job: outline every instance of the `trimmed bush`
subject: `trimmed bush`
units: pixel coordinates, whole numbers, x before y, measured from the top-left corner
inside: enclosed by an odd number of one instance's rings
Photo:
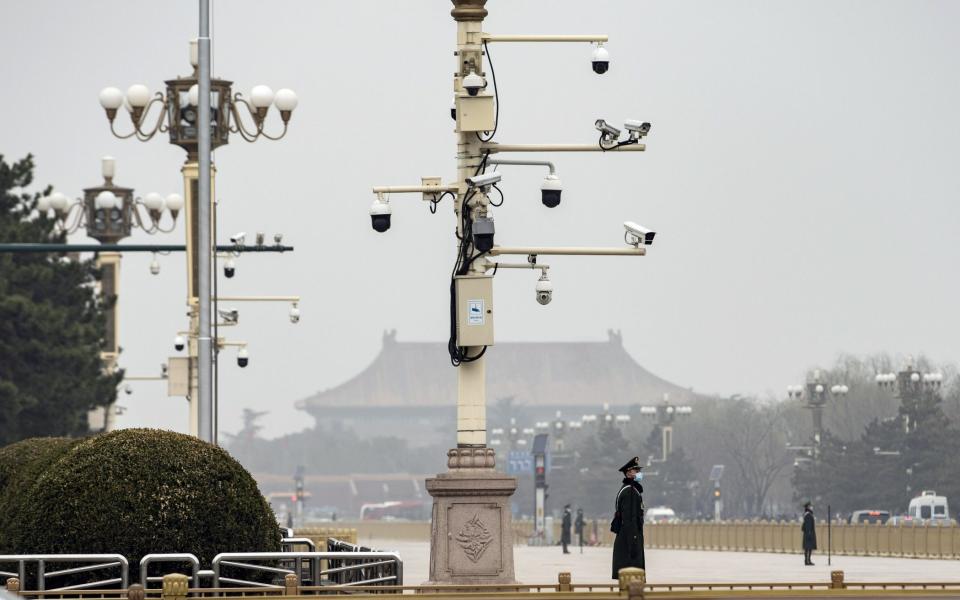
[[[146,553],[188,552],[197,555],[205,569],[219,552],[279,551],[280,535],[274,515],[250,474],[224,450],[186,435],[153,429],[128,429],[84,439],[43,473],[29,491],[12,520],[8,534],[12,553],[119,553],[128,558],[132,571]]]
[[[39,477],[54,463],[64,456],[80,440],[62,437],[45,437],[28,439],[0,448],[0,553],[12,553],[7,541],[7,534],[13,521],[21,510],[24,500]]]

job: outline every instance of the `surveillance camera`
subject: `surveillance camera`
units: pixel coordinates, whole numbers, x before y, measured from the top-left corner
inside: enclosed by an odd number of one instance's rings
[[[243,368],[249,365],[249,356],[246,347],[243,347],[239,349],[237,356],[237,362],[239,367]]]
[[[502,177],[500,173],[496,172],[492,172],[490,173],[485,173],[466,178],[466,181],[469,187],[474,188],[478,187],[481,188],[487,188],[501,181]]]
[[[609,68],[609,53],[602,45],[598,45],[594,50],[592,54],[592,67],[595,73],[599,74],[603,74],[607,72]]]
[[[154,275],[158,275],[160,271],[160,264],[155,257],[151,262],[149,267],[150,273]]]
[[[234,324],[238,323],[239,317],[239,311],[236,309],[228,309],[226,310],[219,310],[217,311],[219,315],[224,321],[226,323]]]
[[[275,245],[279,246],[282,245],[283,236],[284,235],[280,233],[276,233],[273,237]]]
[[[494,245],[494,238],[495,230],[493,218],[479,217],[473,222],[472,229],[473,241],[476,250],[481,253],[490,251]]]
[[[235,273],[235,262],[232,258],[228,258],[224,264],[224,275],[226,278],[230,278],[234,277]]]
[[[535,289],[537,302],[542,305],[547,305],[552,301],[553,285],[545,273],[544,273],[537,282]]]
[[[457,112],[456,107],[456,101],[455,99],[451,102],[450,113],[452,120],[456,120],[456,116]]]
[[[616,140],[620,135],[621,131],[618,129],[610,125],[603,119],[597,119],[595,122],[595,128],[603,134],[605,138]]]
[[[391,219],[392,209],[389,203],[377,198],[370,207],[370,212],[372,228],[376,231],[382,233],[390,229],[391,225]]]
[[[561,200],[562,184],[561,180],[555,174],[551,173],[546,176],[541,187],[543,205],[549,208],[554,208],[559,205]]]
[[[648,122],[643,122],[635,120],[629,120],[624,123],[624,128],[630,132],[630,139],[633,141],[637,141],[641,138],[645,137],[649,132],[651,128],[651,124]]]
[[[299,322],[301,314],[297,304],[293,304],[289,312],[289,318],[291,323],[295,324]]]
[[[626,232],[627,243],[634,246],[643,245],[652,245],[656,232],[646,228],[633,222],[625,222],[624,225]]]
[[[183,337],[179,335],[175,337],[174,346],[176,351],[182,351],[185,346],[185,341]]]
[[[477,96],[480,90],[486,87],[486,82],[484,78],[479,75],[474,71],[471,71],[462,81],[462,86],[470,96]]]
[[[245,244],[245,240],[246,232],[239,232],[230,237],[230,241],[234,244],[239,246]]]
[[[129,383],[124,386],[124,390],[125,394],[130,395],[134,392],[133,391],[132,387]]]

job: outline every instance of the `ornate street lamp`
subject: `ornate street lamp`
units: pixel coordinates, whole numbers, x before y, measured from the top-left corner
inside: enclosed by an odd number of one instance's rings
[[[942,386],[943,374],[939,372],[922,372],[914,366],[913,358],[909,357],[905,366],[899,373],[880,373],[875,376],[876,384],[882,389],[889,389],[895,392],[896,397],[901,401],[901,413],[904,418],[904,426],[907,433],[915,430],[917,426],[920,406],[925,398],[935,401],[937,393]]]
[[[787,387],[788,398],[799,399],[806,397],[806,408],[810,408],[812,412],[814,435],[814,457],[818,456],[823,430],[822,416],[824,407],[830,397],[839,399],[846,396],[849,392],[849,387],[844,384],[834,384],[828,388],[825,383],[821,381],[821,374],[819,370],[815,370],[811,378],[805,386],[797,385],[791,385]]]
[[[58,230],[70,234],[85,226],[87,235],[105,244],[114,244],[131,235],[133,227],[138,227],[148,234],[172,232],[176,225],[178,215],[183,206],[183,198],[174,192],[165,197],[152,191],[141,198],[135,196],[132,188],[118,186],[113,183],[115,172],[115,159],[106,155],[102,160],[102,173],[104,180],[101,185],[85,188],[83,197],[72,200],[63,193],[56,191],[38,200],[38,211],[48,216],[52,210],[58,222]],[[170,214],[171,224],[165,227],[162,223],[164,214]]]
[[[165,92],[152,92],[143,84],[132,85],[124,92],[114,87],[104,88],[98,95],[113,134],[120,139],[135,138],[144,142],[162,133],[167,133],[171,144],[181,147],[188,153],[183,169],[186,221],[187,303],[190,308],[189,374],[190,433],[200,435],[200,388],[210,395],[213,387],[209,380],[209,323],[211,311],[200,307],[208,301],[208,294],[201,300],[200,288],[210,281],[201,282],[200,274],[213,260],[206,252],[212,232],[215,170],[208,151],[228,144],[231,132],[250,142],[263,138],[277,140],[285,136],[290,118],[298,102],[296,94],[290,89],[273,90],[263,85],[254,86],[248,98],[233,91],[233,81],[209,77],[209,34],[202,28],[209,22],[201,19],[201,35],[204,42],[204,69],[200,65],[200,54],[197,40],[190,43],[191,76],[165,80]],[[199,91],[201,83],[209,85],[209,113],[210,145],[200,157],[200,111],[201,99]],[[266,132],[266,123],[272,105],[278,110],[283,129],[273,135]],[[117,114],[122,106],[128,114],[133,128],[128,133],[120,133],[116,123]],[[211,400],[204,401],[204,419],[212,419]],[[215,426],[204,421],[204,436],[211,436]],[[201,164],[209,166],[209,180],[200,177]],[[203,361],[206,368],[200,369],[200,344],[204,346]],[[201,210],[201,191],[204,206]]]
[[[166,91],[153,93],[143,84],[130,85],[125,94],[116,87],[105,87],[99,94],[100,105],[104,108],[113,134],[120,139],[135,137],[143,142],[149,140],[159,133],[169,133],[169,143],[184,148],[188,154],[188,162],[195,160],[199,141],[197,123],[199,98],[197,49],[195,40],[191,45],[191,64],[194,70],[191,76],[165,80]],[[298,102],[296,94],[290,89],[280,89],[275,94],[269,86],[259,85],[252,88],[249,100],[232,91],[233,81],[211,78],[210,120],[212,149],[229,143],[229,133],[236,133],[250,143],[261,137],[277,141],[286,135],[288,123]],[[272,105],[279,111],[283,127],[279,134],[271,135],[265,131],[266,118]],[[132,130],[124,135],[116,130],[116,116],[122,105],[131,119]],[[244,125],[242,113],[246,113],[250,125]]]

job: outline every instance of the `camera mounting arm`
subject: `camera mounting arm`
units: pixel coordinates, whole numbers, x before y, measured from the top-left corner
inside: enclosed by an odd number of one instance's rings
[[[563,255],[572,256],[579,255],[602,256],[643,256],[647,253],[644,246],[623,248],[617,247],[538,247],[534,246],[526,247],[495,246],[487,253],[492,256],[513,255],[535,256],[540,255]]]
[[[640,152],[645,151],[645,144],[632,144],[606,149],[600,147],[596,144],[502,144],[494,142],[486,142],[481,145],[481,151],[493,154],[504,152],[619,152]]]
[[[550,34],[546,35],[502,34],[497,34],[481,33],[481,40],[486,43],[503,42],[549,43],[558,42],[589,43],[603,43],[608,42],[608,35],[564,35]]]

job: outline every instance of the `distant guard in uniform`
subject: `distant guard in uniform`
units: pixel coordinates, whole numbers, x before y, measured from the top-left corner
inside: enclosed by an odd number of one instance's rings
[[[815,523],[812,507],[810,502],[804,503],[804,511],[802,525],[802,544],[804,552],[805,562],[805,566],[813,566],[814,564],[811,559],[812,551],[817,549],[817,545]]]
[[[584,537],[584,523],[583,508],[579,508],[578,507],[574,524],[574,531],[578,536],[581,555],[583,553]]]
[[[625,476],[615,502],[616,511],[611,526],[611,531],[616,534],[613,551],[612,579],[618,579],[619,570],[626,567],[634,567],[645,569],[643,530],[643,521],[644,513],[642,497],[643,488],[640,483],[643,475],[638,457],[634,457],[618,470]]]
[[[572,516],[569,504],[565,504],[563,512],[561,531],[561,541],[564,554],[569,554],[568,546],[571,542],[571,538]]]

